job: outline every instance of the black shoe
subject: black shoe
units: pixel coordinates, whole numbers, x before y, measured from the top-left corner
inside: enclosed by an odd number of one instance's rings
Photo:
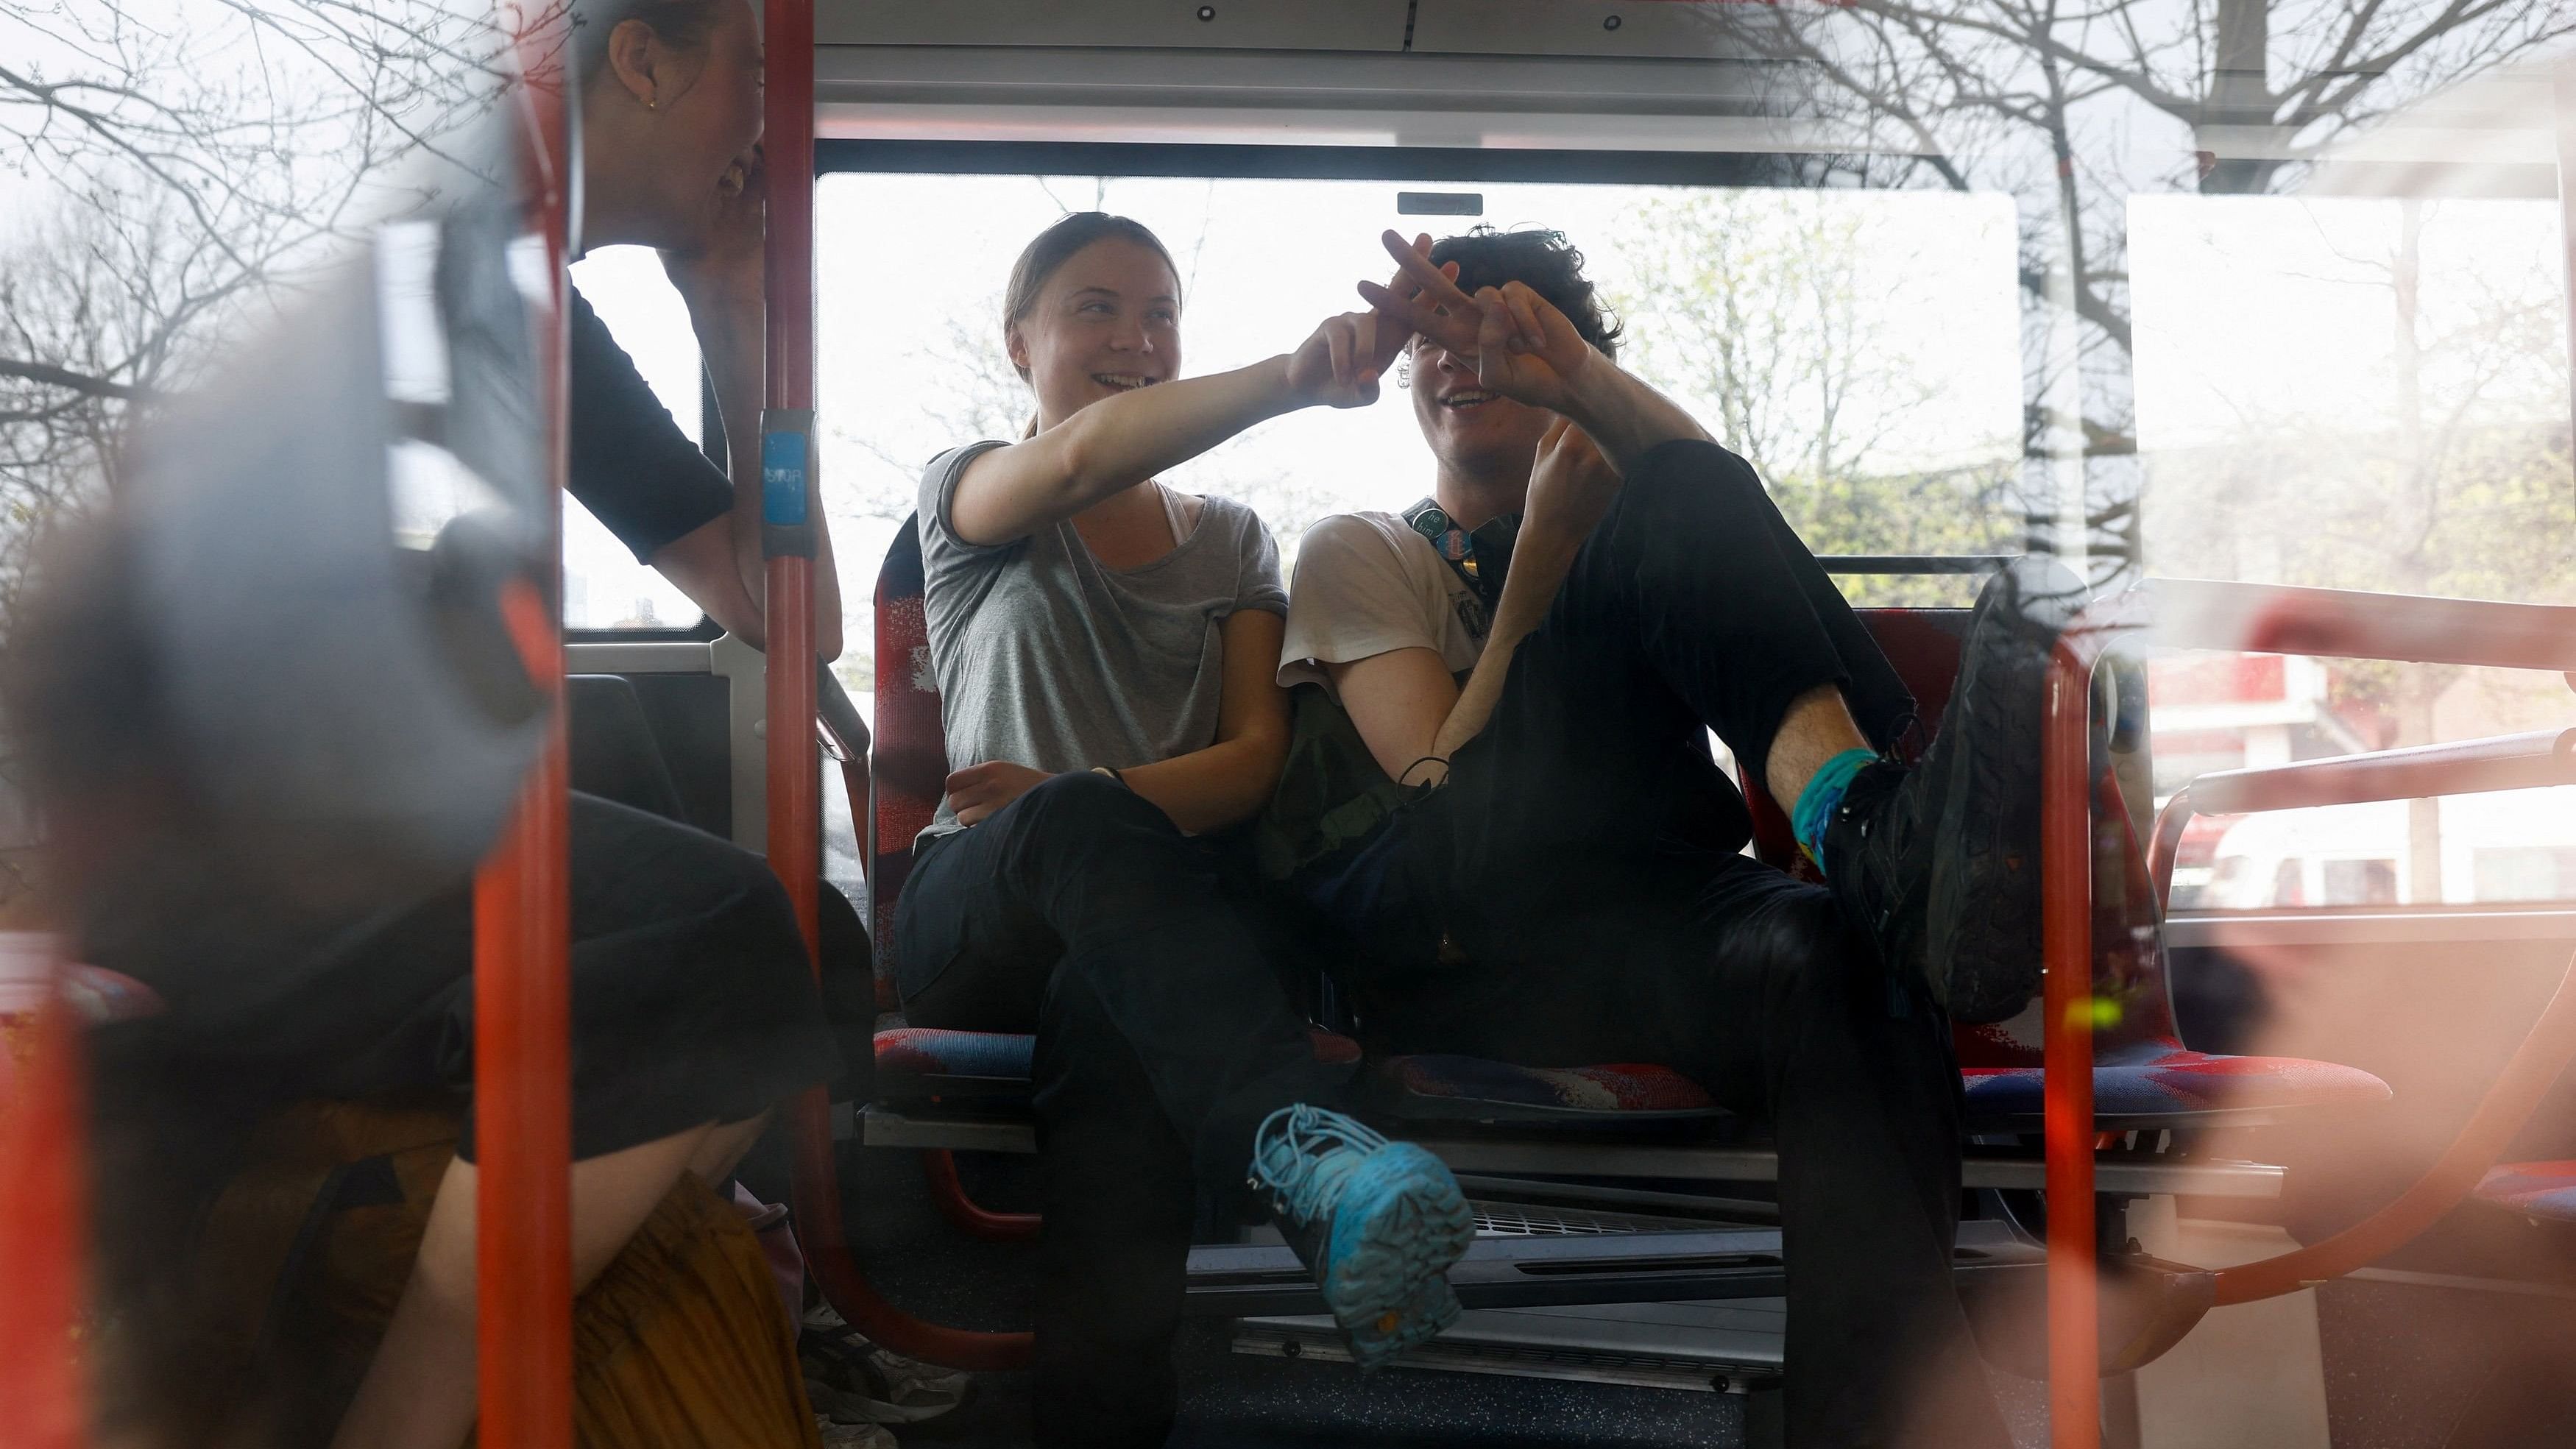
[[[2045,681],[2054,641],[2086,597],[2079,580],[2053,561],[2024,558],[1992,579],[1981,594],[1963,648],[1962,668],[1931,745],[1913,768],[1882,760],[1855,776],[1827,829],[1824,842],[1826,876],[1846,917],[1870,932],[1890,970],[1919,969],[1937,1002],[1958,1022],[1992,1022],[2016,1015],[2039,989],[2041,965],[2040,770]]]

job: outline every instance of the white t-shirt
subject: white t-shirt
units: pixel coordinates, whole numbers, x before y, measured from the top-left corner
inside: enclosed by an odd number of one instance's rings
[[[1350,663],[1405,647],[1434,649],[1452,675],[1473,670],[1491,624],[1482,601],[1439,556],[1432,543],[1391,512],[1364,512],[1331,516],[1317,522],[1304,535],[1295,566],[1278,681],[1283,687],[1311,681],[1332,688],[1322,664]]]

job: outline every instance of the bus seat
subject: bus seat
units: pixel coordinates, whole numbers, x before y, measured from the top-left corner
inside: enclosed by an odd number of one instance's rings
[[[79,963],[64,963],[59,970],[58,989],[72,1019],[86,1027],[100,1027],[156,1015],[165,1009],[165,1002],[149,985],[123,973]],[[28,1060],[35,1048],[41,992],[33,984],[0,980],[0,1091],[5,1091],[14,1064]]]
[[[879,1100],[1025,1098],[1033,1046],[1030,1036],[917,1028],[903,1024],[894,995],[894,911],[910,869],[914,837],[932,819],[947,773],[937,685],[930,666],[917,519],[906,519],[890,547],[875,589],[876,696],[872,762],[875,861],[870,883],[880,1017],[874,1052]],[[1498,1115],[1560,1118],[1649,1111],[1663,1117],[1716,1115],[1703,1093],[1664,1068],[1615,1065],[1544,1071],[1460,1058],[1397,1058],[1387,1064],[1403,1114],[1492,1119]],[[1314,1030],[1316,1058],[1329,1064],[1357,1064],[1361,1047],[1346,1036]]]
[[[2098,1049],[2095,1073],[2095,1120],[2104,1131],[2213,1125],[2218,1120],[2328,1107],[2370,1105],[2388,1101],[2393,1093],[2380,1078],[2356,1068],[2304,1059],[2203,1054],[2170,1042],[2136,1041]],[[2033,1067],[1963,1067],[1967,1117],[1973,1126],[2037,1128],[2043,1108],[2042,1069]]]
[[[2576,1222],[2576,1159],[2502,1164],[2487,1171],[2476,1190],[2476,1200],[2541,1221]]]
[[[154,1016],[166,1009],[165,1002],[151,986],[131,976],[105,968],[79,963],[67,963],[61,968],[60,991],[76,1019],[89,1026],[100,1026]]]
[[[2272,1057],[2215,1057],[2190,1051],[2179,1041],[2161,952],[2145,952],[2116,989],[2122,1012],[2097,1035],[2096,1119],[2105,1130],[2202,1126],[2263,1113],[2385,1101],[2391,1092],[2376,1076],[2336,1064]],[[930,818],[946,776],[936,683],[930,671],[917,526],[909,519],[890,548],[877,588],[876,872],[873,895],[880,1006],[891,1010],[893,908],[910,865],[912,837]],[[1663,1066],[1631,1064],[1538,1068],[1460,1056],[1391,1057],[1370,1074],[1374,1105],[1396,1121],[1460,1121],[1539,1128],[1719,1118],[1727,1115],[1696,1084]],[[1953,1029],[1972,1129],[2036,1132],[2040,1113],[2040,1020],[2037,1002],[2008,1022]],[[1937,721],[1958,666],[1966,610],[1869,609],[1861,615],[1915,697],[1924,721]],[[886,1017],[877,1054],[880,1073],[922,1095],[991,1096],[975,1073],[923,1072],[935,1053],[984,1067],[997,1059],[987,1042],[935,1046],[933,1036]],[[1756,782],[1746,781],[1760,857],[1787,870],[1802,867],[1785,815]],[[927,1090],[933,1078],[958,1084],[945,1094]],[[2144,890],[2143,856],[2130,864]]]
[[[1035,1037],[1023,1034],[920,1028],[892,1024],[878,1029],[874,1041],[877,1098],[888,1102],[1025,1100],[1029,1092]],[[1362,1056],[1359,1043],[1348,1037],[1318,1029],[1309,1029],[1316,1060],[1329,1065],[1356,1065]]]
[[[879,1011],[892,1012],[899,1006],[893,982],[895,906],[911,869],[914,839],[933,819],[947,773],[937,683],[931,667],[924,602],[924,575],[916,520],[908,517],[889,549],[877,582],[874,601],[875,650],[874,725],[871,756],[873,859],[870,875],[871,921]]]
[[[569,675],[565,676],[570,788],[675,821],[687,823],[677,786],[632,682],[621,675]]]
[[[2195,1127],[2287,1111],[2372,1104],[2390,1100],[2390,1088],[2369,1072],[2333,1063],[2267,1056],[2211,1056],[2183,1045],[2172,1005],[2166,952],[2110,952],[2126,979],[2105,983],[2104,995],[2118,1010],[2096,1030],[2095,1095],[2096,1125],[2106,1130]],[[2019,1015],[2001,1023],[1954,1026],[1954,1047],[1962,1072],[1968,1124],[1976,1130],[2035,1132],[2042,1114],[2042,1017],[2036,1000]],[[1872,608],[1858,612],[1914,697],[1927,736],[1948,701],[1969,613],[1955,609]],[[1813,874],[1794,842],[1786,816],[1757,780],[1743,782],[1755,822],[1757,855],[1774,864]],[[2127,890],[2098,892],[2097,940],[2123,928],[2115,901],[2149,897],[2143,850],[2123,852]],[[2121,809],[2113,783],[2106,779],[2100,809],[2106,818]]]
[[[1400,1121],[1463,1121],[1489,1125],[1540,1125],[1597,1122],[1637,1123],[1703,1120],[1727,1115],[1698,1083],[1667,1067],[1651,1064],[1615,1064],[1569,1068],[1536,1068],[1459,1055],[1419,1054],[1388,1058],[1374,1075],[1379,1105]]]

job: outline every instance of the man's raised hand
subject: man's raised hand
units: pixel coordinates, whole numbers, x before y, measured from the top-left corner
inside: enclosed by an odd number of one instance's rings
[[[1398,264],[1400,284],[1390,287],[1362,281],[1358,291],[1380,313],[1476,368],[1480,384],[1517,401],[1558,411],[1566,410],[1575,381],[1597,354],[1563,313],[1529,287],[1516,281],[1468,295],[1458,287],[1449,269],[1433,265],[1423,242],[1408,243],[1392,230],[1382,233],[1382,244]]]
[[[1616,497],[1623,478],[1584,431],[1561,416],[1553,422],[1537,446],[1522,528],[1522,538],[1549,538],[1564,544],[1569,552],[1591,534]]]

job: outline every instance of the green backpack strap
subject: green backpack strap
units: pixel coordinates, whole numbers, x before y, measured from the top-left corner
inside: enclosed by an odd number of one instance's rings
[[[1348,715],[1319,683],[1301,683],[1291,688],[1292,733],[1290,751],[1276,791],[1254,826],[1253,843],[1257,865],[1264,879],[1284,882],[1311,864],[1366,838],[1415,794],[1392,781],[1377,764]]]

